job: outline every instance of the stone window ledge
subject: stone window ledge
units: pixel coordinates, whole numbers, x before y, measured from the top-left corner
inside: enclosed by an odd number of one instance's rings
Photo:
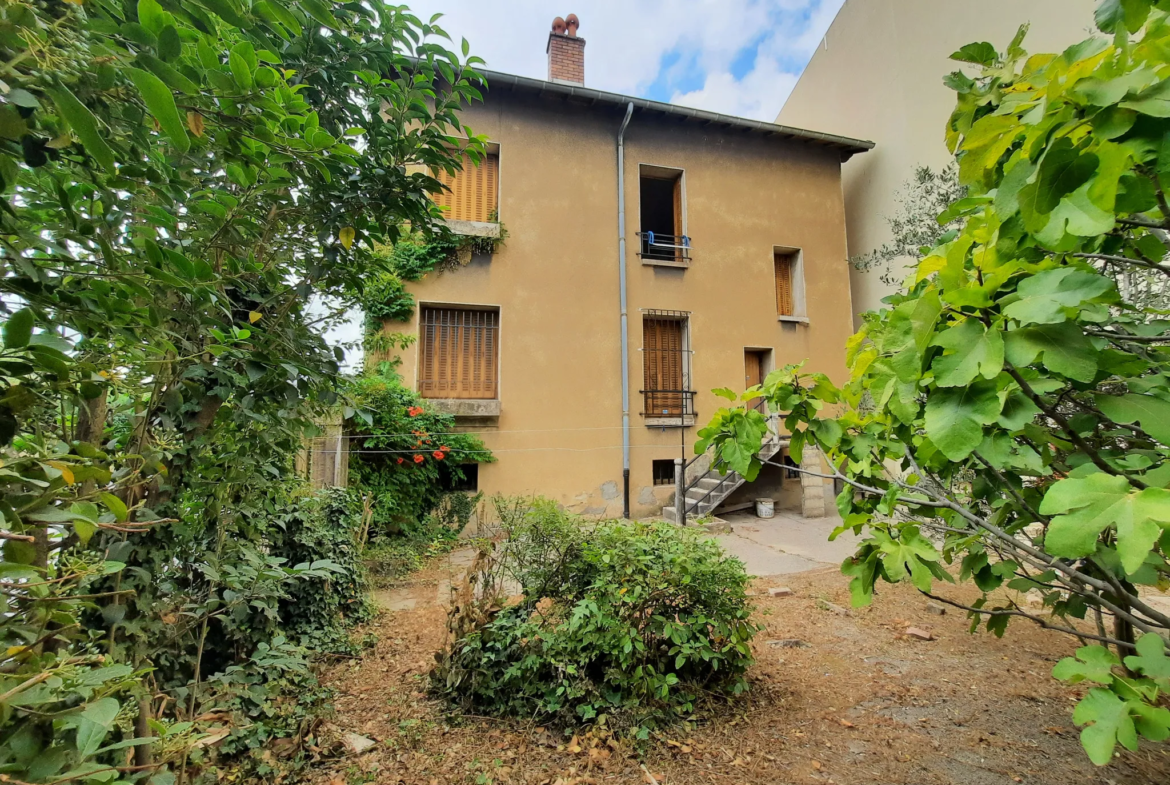
[[[786,323],[792,323],[808,325],[809,323],[809,318],[805,316],[797,316],[781,315],[777,317],[779,322]]]
[[[478,418],[493,417],[500,417],[501,403],[498,399],[427,399],[437,412],[458,417],[474,417]]]
[[[649,428],[659,428],[680,427],[680,418],[676,416],[672,417],[653,417],[647,416],[644,420],[644,425]],[[693,427],[695,423],[694,415],[685,415],[682,419],[683,427]]]
[[[462,236],[496,238],[500,238],[500,224],[495,222],[484,222],[449,219],[444,219],[444,223],[454,234]]]

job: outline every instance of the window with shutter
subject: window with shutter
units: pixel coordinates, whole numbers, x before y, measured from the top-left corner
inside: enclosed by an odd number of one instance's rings
[[[647,314],[643,316],[644,414],[651,417],[666,417],[690,414],[690,397],[688,389],[688,353],[686,345],[686,317]]]
[[[775,265],[775,282],[777,313],[782,316],[795,316],[794,278],[796,255],[792,253],[786,253],[776,252],[774,257]]]
[[[494,399],[498,397],[499,314],[496,310],[431,307],[425,306],[421,308],[418,390],[423,397],[446,399]]]
[[[486,155],[479,165],[474,165],[465,153],[462,158],[462,170],[450,175],[441,170],[435,178],[450,189],[433,195],[435,204],[446,209],[445,214],[448,219],[481,222],[496,221],[498,186],[499,160],[498,154],[492,153]]]

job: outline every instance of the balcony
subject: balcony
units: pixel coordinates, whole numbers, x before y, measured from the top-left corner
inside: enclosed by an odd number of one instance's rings
[[[640,241],[639,255],[645,264],[678,267],[684,268],[689,266],[691,259],[690,253],[691,241],[688,236],[671,235],[649,231],[637,233]]]
[[[688,390],[641,390],[644,400],[643,418],[645,426],[666,428],[689,427],[694,425],[696,413],[694,406],[696,391]]]

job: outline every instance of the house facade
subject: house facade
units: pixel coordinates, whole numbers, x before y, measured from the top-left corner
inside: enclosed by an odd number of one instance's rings
[[[960,68],[949,56],[968,43],[988,41],[1002,52],[1022,24],[1031,24],[1024,46],[1029,52],[1059,52],[1093,34],[1093,12],[1099,0],[864,0],[846,1],[775,121],[873,140],[877,146],[873,153],[855,158],[845,165],[843,178],[850,257],[865,255],[892,239],[886,218],[898,214],[897,194],[921,165],[940,171],[953,159],[945,144],[945,125],[955,105],[955,94],[943,84],[943,76]],[[856,314],[881,308],[881,299],[893,291],[879,279],[879,271],[849,270]]]
[[[476,489],[492,494],[547,496],[584,515],[642,517],[656,515],[673,501],[675,458],[691,458],[698,431],[721,404],[712,388],[745,389],[775,368],[803,361],[841,383],[845,378],[844,345],[852,330],[841,163],[872,144],[591,90],[583,86],[585,42],[571,29],[549,35],[550,79],[542,80],[489,72],[485,101],[464,111],[462,121],[490,141],[488,159],[447,180],[452,192],[435,197],[459,232],[486,235],[506,226],[507,240],[494,254],[473,256],[469,264],[407,285],[418,305],[411,321],[386,323],[385,330],[420,336],[401,356],[400,374],[436,407],[455,415],[460,429],[480,434],[497,459],[473,472]],[[798,479],[787,497],[789,504],[800,504]]]

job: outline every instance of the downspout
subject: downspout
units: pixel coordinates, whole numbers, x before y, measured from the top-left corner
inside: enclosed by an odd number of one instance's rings
[[[630,519],[630,404],[627,293],[625,203],[624,149],[624,134],[633,114],[634,106],[633,102],[629,102],[617,138],[617,168],[620,314],[622,402],[623,476],[623,518]]]

